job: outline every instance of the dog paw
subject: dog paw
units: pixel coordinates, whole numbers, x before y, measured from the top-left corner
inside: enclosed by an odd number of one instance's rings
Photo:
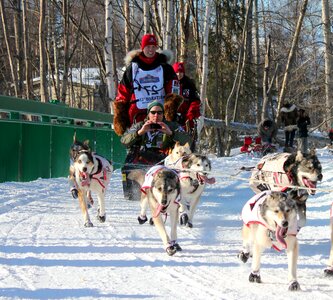
[[[237,257],[244,263],[246,263],[250,256],[250,254],[243,251],[239,252],[241,253],[238,253]]]
[[[72,188],[74,189],[71,189],[71,193],[73,198],[76,199],[78,198],[78,190],[76,188]]]
[[[332,277],[333,275],[333,267],[326,267],[328,268],[324,269],[324,275],[327,277]]]
[[[166,249],[166,251],[169,256],[173,256],[177,251],[176,247],[172,245],[170,247],[169,245]]]
[[[188,221],[189,222],[185,225],[188,226],[186,227],[193,228],[193,224],[192,223]]]
[[[93,227],[93,223],[91,221],[87,221],[84,225],[86,227]]]
[[[298,291],[300,290],[300,286],[298,282],[295,280],[296,281],[292,281],[289,285],[288,290],[291,291]]]
[[[151,226],[154,226],[154,222],[153,218],[150,218],[149,223]]]
[[[183,226],[187,225],[188,223],[188,219],[189,221],[188,215],[186,213],[182,213],[184,214],[181,214],[180,218],[179,222],[180,220],[180,225]]]
[[[104,216],[101,216],[97,215],[97,218],[100,223],[104,223],[106,219],[106,218],[105,214]]]
[[[177,243],[173,243],[175,244],[173,245],[176,249],[176,251],[182,251],[182,250],[181,246]]]
[[[137,218],[140,225],[141,225],[147,222],[148,218],[147,220],[147,216],[141,217],[143,216],[138,216],[138,218]]]
[[[259,273],[253,273],[251,272],[249,276],[249,282],[252,282],[261,283],[261,277]]]

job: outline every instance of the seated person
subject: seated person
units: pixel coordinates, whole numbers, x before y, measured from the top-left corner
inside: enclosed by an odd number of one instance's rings
[[[261,138],[263,143],[266,143],[271,144],[276,137],[277,133],[277,127],[274,121],[273,121],[269,119],[265,119],[259,124],[258,129],[258,134]]]
[[[125,160],[125,165],[123,169],[123,183],[125,198],[132,198],[126,194],[128,186],[133,184],[126,178],[127,171],[136,168],[142,168],[142,165],[153,165],[162,162],[177,141],[182,145],[187,143],[191,143],[191,138],[178,123],[166,121],[164,117],[164,105],[157,101],[154,101],[149,104],[147,111],[148,114],[145,120],[134,124],[122,134],[121,141],[128,149],[128,154]]]

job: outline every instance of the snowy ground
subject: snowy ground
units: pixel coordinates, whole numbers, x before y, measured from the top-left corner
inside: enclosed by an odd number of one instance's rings
[[[95,228],[84,228],[77,200],[72,199],[68,189],[67,179],[41,179],[27,183],[0,183],[0,299],[187,299],[289,299],[333,299],[333,278],[323,277],[323,270],[327,262],[330,248],[329,213],[332,197],[326,191],[331,189],[333,178],[332,155],[325,150],[319,150],[318,154],[322,163],[324,179],[317,194],[308,200],[308,225],[299,233],[300,253],[298,264],[298,277],[302,290],[298,292],[288,292],[286,253],[267,250],[263,255],[261,273],[263,284],[249,283],[250,264],[239,263],[237,254],[241,247],[241,224],[240,214],[243,204],[254,194],[248,187],[248,171],[235,175],[241,166],[255,165],[257,159],[242,155],[229,158],[212,158],[213,172],[217,182],[205,190],[194,221],[194,228],[179,228],[179,242],[184,250],[170,257],[164,252],[161,241],[154,227],[147,224],[139,225],[137,221],[139,203],[122,199],[121,176],[119,170],[114,173],[107,195],[107,221],[102,225],[93,219]],[[89,213],[96,215],[96,206]]]

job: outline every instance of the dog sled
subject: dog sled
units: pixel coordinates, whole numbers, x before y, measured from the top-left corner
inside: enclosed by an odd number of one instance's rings
[[[276,152],[276,148],[273,144],[267,143],[262,143],[262,140],[260,136],[250,137],[252,136],[245,136],[243,145],[240,149],[240,152],[243,153],[254,156],[255,157],[262,157],[268,154]]]

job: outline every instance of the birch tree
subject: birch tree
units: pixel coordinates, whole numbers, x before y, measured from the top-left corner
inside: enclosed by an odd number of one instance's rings
[[[39,64],[40,80],[40,96],[41,102],[45,102],[48,101],[47,79],[46,69],[47,65],[46,55],[45,50],[46,26],[46,20],[45,22],[46,14],[46,1],[44,0],[40,0],[40,6],[39,27],[39,56],[40,60]]]
[[[150,12],[148,0],[143,0],[143,10],[144,26],[144,34],[146,34],[150,32],[149,27],[150,29],[150,17],[149,19]]]
[[[14,89],[14,93],[17,98],[18,96],[17,75],[15,68],[15,64],[13,58],[13,50],[12,46],[10,42],[8,28],[8,23],[4,4],[4,0],[0,0],[0,8],[1,18],[4,36],[4,39],[6,44],[8,59],[9,64],[10,68],[12,81]]]
[[[105,41],[104,50],[105,62],[106,76],[105,74],[106,79],[108,94],[109,99],[114,99],[115,97],[115,86],[113,68],[112,44],[113,17],[112,19],[113,14],[112,9],[112,0],[105,0]],[[112,108],[112,104],[110,107]]]
[[[23,31],[23,41],[24,55],[25,77],[25,96],[28,100],[32,98],[32,83],[31,62],[30,64],[31,57],[29,43],[29,32],[27,22],[27,4],[25,0],[23,0],[22,3],[22,15],[23,23],[22,21]]]
[[[327,120],[333,115],[332,111],[333,107],[332,90],[333,86],[332,77],[332,65],[333,61],[332,56],[332,36],[329,9],[329,0],[322,0],[322,12],[323,32],[325,48],[324,50],[325,66],[325,89],[326,107],[325,111]],[[326,124],[326,128],[330,126],[330,124]]]
[[[288,58],[285,70],[282,84],[280,93],[279,95],[277,113],[276,118],[276,122],[279,123],[280,111],[281,108],[284,103],[284,100],[288,83],[291,70],[292,64],[294,60],[296,49],[297,47],[303,21],[306,12],[308,1],[309,0],[304,0],[301,9],[294,35],[292,42],[291,48],[289,52]]]
[[[205,18],[203,26],[204,30],[203,31],[202,41],[203,39],[202,46],[203,44],[202,51],[202,74],[200,90],[200,99],[202,100],[201,105],[201,115],[204,116],[205,114],[205,103],[207,86],[208,70],[208,55],[209,27],[210,23],[209,22],[210,18],[211,4],[211,0],[208,0],[206,3]],[[202,116],[199,120],[198,129],[198,137],[203,127],[203,120]]]
[[[130,14],[130,9],[129,0],[124,0],[123,5],[124,5],[124,9],[125,23],[124,21],[125,26],[124,30],[125,34],[125,52],[127,53],[130,51],[131,47],[131,40],[130,21],[131,21]]]

